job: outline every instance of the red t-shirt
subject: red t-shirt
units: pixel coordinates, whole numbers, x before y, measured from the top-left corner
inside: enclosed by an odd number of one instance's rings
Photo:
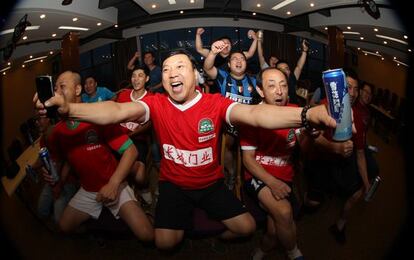
[[[296,141],[295,129],[284,129],[272,130],[247,126],[240,127],[240,144],[242,150],[255,150],[255,156],[256,160],[268,173],[277,178],[288,182],[292,181],[294,174],[293,166],[291,161],[291,157]],[[252,174],[246,170],[245,173],[245,179],[248,180],[252,178]],[[296,107],[298,105],[290,104],[288,106]]]
[[[81,185],[86,191],[95,192],[99,191],[101,187],[108,183],[118,164],[118,162],[112,152],[113,149],[121,155],[133,142],[123,133],[119,125],[99,126],[88,123],[75,121],[60,121],[55,127],[49,138],[49,145],[51,154],[62,160],[67,160],[73,169],[79,176]]]
[[[178,105],[173,103],[168,96],[161,94],[147,97],[142,101],[147,110],[147,119],[150,115],[159,142],[162,156],[160,171],[160,181],[168,181],[184,189],[199,189],[207,187],[213,183],[218,179],[223,178],[222,169],[219,163],[219,146],[221,130],[222,125],[225,119],[229,123],[228,116],[233,103],[232,101],[223,97],[219,94],[206,94],[198,93],[197,97],[189,103],[185,105]]]
[[[353,110],[354,122],[357,133],[353,135],[352,139],[354,143],[354,147],[358,150],[363,149],[365,149],[366,143],[366,135],[367,133],[370,120],[370,114],[369,107],[365,105],[364,105],[357,100],[355,105],[353,106]]]

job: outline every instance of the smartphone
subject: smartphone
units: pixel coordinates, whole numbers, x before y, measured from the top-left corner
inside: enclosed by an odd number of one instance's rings
[[[39,100],[43,103],[49,99],[53,96],[54,96],[54,89],[52,81],[52,76],[46,75],[36,76],[36,86]],[[56,117],[56,107],[51,107],[47,108],[47,117],[52,118]]]

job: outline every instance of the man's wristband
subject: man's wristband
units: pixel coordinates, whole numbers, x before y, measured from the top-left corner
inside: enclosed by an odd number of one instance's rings
[[[308,106],[307,104],[303,109],[301,113],[301,121],[302,125],[308,132],[312,132],[314,130],[311,126],[309,121],[308,121],[306,117],[307,113],[307,112],[310,108],[309,104]]]

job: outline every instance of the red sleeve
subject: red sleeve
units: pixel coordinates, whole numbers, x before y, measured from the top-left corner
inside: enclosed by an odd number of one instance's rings
[[[118,152],[119,154],[123,154],[123,153],[129,146],[134,144],[133,143],[132,141],[126,134],[125,135],[121,126],[116,124],[117,125],[112,125],[102,126],[103,128],[104,138],[106,142],[113,150]]]
[[[352,139],[354,143],[354,145],[357,150],[364,149],[366,144],[366,134],[364,125],[360,111],[358,109],[354,109],[354,123],[357,133],[353,135]]]
[[[225,98],[219,94],[213,94],[214,103],[216,104],[220,104],[220,117],[226,121],[224,122],[228,122],[227,113],[230,106],[235,103],[236,102],[234,102],[228,98]]]
[[[244,125],[243,125],[239,127],[240,137],[240,145],[242,148],[243,151],[243,147],[249,147],[247,146],[253,147],[257,147],[257,139],[258,129],[250,126]]]

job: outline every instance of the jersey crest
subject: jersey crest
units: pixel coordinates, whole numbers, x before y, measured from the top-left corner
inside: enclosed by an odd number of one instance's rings
[[[214,131],[214,125],[212,120],[208,118],[204,118],[200,120],[198,124],[198,130],[199,134],[205,134]]]

